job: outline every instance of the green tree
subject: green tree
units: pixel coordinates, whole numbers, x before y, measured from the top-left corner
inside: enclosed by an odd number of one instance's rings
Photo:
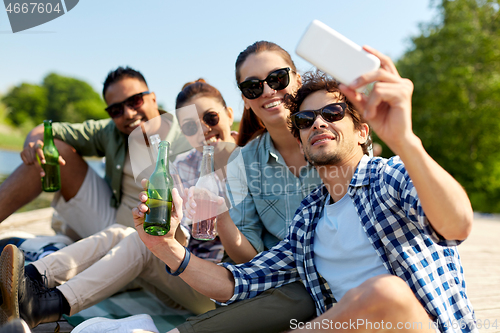
[[[39,86],[26,83],[23,83],[19,86],[12,88],[8,94],[2,99],[7,108],[7,117],[14,125],[19,126],[26,122],[32,122],[33,124],[37,124],[43,121],[48,102],[45,88]]]
[[[413,98],[413,122],[415,132],[422,140],[427,151],[466,188],[475,210],[486,212],[500,212],[500,31],[499,0],[444,0],[436,6],[440,12],[439,22],[421,27],[421,35],[412,39],[412,47],[397,63],[401,75],[412,80],[415,86]]]
[[[47,92],[48,105],[46,111],[46,117],[55,121],[60,121],[81,122],[89,118],[98,119],[107,118],[108,116],[104,109],[105,104],[98,93],[94,91],[88,83],[74,78],[66,77],[53,73],[51,73],[44,78],[43,85]]]
[[[42,86],[24,83],[11,89],[2,99],[7,108],[7,117],[14,125],[18,127],[22,125],[29,126],[39,124],[45,119],[51,119],[55,121],[80,122],[89,119],[101,119],[109,117],[104,109],[106,106],[98,93],[94,91],[90,85],[85,82],[80,80],[52,73],[45,76]]]

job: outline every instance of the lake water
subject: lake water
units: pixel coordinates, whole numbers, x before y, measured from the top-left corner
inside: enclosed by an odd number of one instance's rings
[[[20,152],[16,152],[3,150],[0,150],[0,174],[3,178],[13,172],[22,162],[22,160],[20,156]],[[86,159],[87,163],[103,178],[105,172],[104,168],[104,164],[102,163],[101,159]]]

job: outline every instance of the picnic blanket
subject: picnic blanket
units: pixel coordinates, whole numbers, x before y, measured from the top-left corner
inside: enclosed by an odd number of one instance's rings
[[[142,290],[131,290],[117,294],[89,308],[82,311],[71,317],[63,315],[70,325],[76,326],[86,320],[96,317],[103,317],[113,319],[118,319],[138,314],[149,314],[160,332],[167,332],[182,323],[189,317],[194,315],[188,311],[175,309],[169,307],[161,302],[154,296],[141,289]],[[25,256],[25,266],[31,262],[39,259],[72,243],[68,237],[60,235],[50,236],[38,236],[25,232],[15,230],[4,232],[0,235],[0,254],[6,244],[13,244],[19,247],[23,252]]]
[[[126,317],[137,314],[149,314],[152,318],[159,332],[166,332],[174,328],[185,321],[189,317],[194,315],[187,310],[177,310],[169,307],[160,302],[156,297],[149,295],[145,290],[136,290],[134,291],[129,291],[115,295],[99,303],[76,314],[71,317],[64,315],[65,319],[72,325],[75,326],[88,319],[96,317],[103,317],[113,319],[117,319]]]

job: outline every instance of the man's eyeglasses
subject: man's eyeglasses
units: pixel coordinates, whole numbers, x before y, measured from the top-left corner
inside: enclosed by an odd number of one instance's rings
[[[266,82],[271,89],[276,90],[281,90],[285,88],[289,85],[290,79],[289,73],[291,69],[289,68],[284,68],[273,71],[263,80],[255,79],[251,79],[241,82],[238,86],[244,96],[248,99],[255,99],[259,97],[263,94],[264,88],[264,82]]]
[[[186,136],[191,136],[195,135],[198,131],[198,125],[196,121],[191,119],[182,124],[181,129],[182,133]],[[216,126],[219,122],[220,118],[218,112],[214,111],[209,111],[205,113],[204,112],[202,119],[205,124],[210,127]]]
[[[125,105],[130,108],[135,110],[141,107],[144,103],[144,95],[150,94],[149,90],[131,96],[125,100],[121,102],[110,105],[104,109],[107,111],[111,118],[116,118],[122,116],[124,112]]]
[[[345,111],[347,107],[346,103],[333,103],[327,105],[320,109],[316,110],[303,110],[291,115],[291,120],[293,125],[299,130],[306,129],[312,126],[316,118],[320,115],[326,121],[331,123],[342,120],[345,115]]]

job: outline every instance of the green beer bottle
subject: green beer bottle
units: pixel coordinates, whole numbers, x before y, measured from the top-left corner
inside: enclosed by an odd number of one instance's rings
[[[52,129],[52,120],[44,120],[44,141],[43,152],[45,159],[46,163],[41,165],[46,175],[42,179],[42,187],[43,191],[48,192],[54,192],[60,190],[61,186],[60,172],[59,157],[59,153],[54,143]]]
[[[167,141],[161,141],[158,148],[158,156],[155,169],[149,179],[148,187],[147,191],[148,195],[148,199],[146,203],[150,210],[146,214],[144,225],[145,232],[151,235],[160,236],[166,235],[170,229],[170,224],[172,205],[172,193],[171,193],[174,183],[169,171],[169,159],[168,159],[170,143]]]

